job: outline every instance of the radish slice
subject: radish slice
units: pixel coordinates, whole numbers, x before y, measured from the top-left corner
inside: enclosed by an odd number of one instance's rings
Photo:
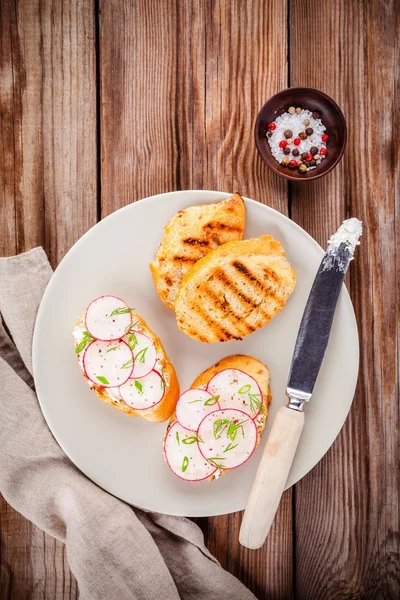
[[[131,378],[119,388],[120,395],[126,404],[137,410],[145,410],[153,407],[161,401],[165,392],[165,386],[162,377],[158,372],[153,370],[145,376],[139,379],[135,379]]]
[[[132,374],[132,378],[140,378],[145,376],[153,370],[157,359],[157,352],[153,341],[145,334],[135,331],[130,331],[127,335],[127,341],[131,348],[134,356],[134,368]]]
[[[112,341],[108,342],[96,340],[87,346],[83,356],[83,366],[86,377],[96,384],[106,387],[117,387],[125,383],[131,375],[133,367],[133,355],[129,346],[123,341]]]
[[[205,390],[193,388],[188,390],[181,395],[176,406],[176,420],[184,427],[196,431],[200,423],[206,415],[220,408],[218,401],[218,396],[213,397],[210,393]]]
[[[221,408],[230,408],[243,411],[249,415],[254,419],[258,415],[260,411],[265,412],[262,393],[257,381],[252,377],[240,370],[236,369],[225,369],[216,374],[208,383],[207,389],[213,396],[220,395],[219,402]]]
[[[155,366],[157,358],[157,352],[153,340],[145,334],[137,331],[130,331],[127,335],[127,339],[135,358],[134,370],[131,377],[138,378],[143,377],[152,371]]]
[[[249,459],[256,447],[258,435],[257,428],[253,420],[248,414],[240,410],[230,409],[222,409],[214,412],[206,416],[200,424],[198,429],[199,449],[203,456],[209,461],[212,466],[223,469],[232,469],[239,466]]]
[[[114,296],[102,296],[92,301],[87,309],[85,319],[86,329],[93,338],[104,341],[108,341],[121,339],[132,324],[132,318],[131,311],[125,302]]]
[[[168,430],[164,442],[164,455],[168,465],[175,475],[187,481],[201,481],[211,476],[217,469],[204,459],[200,452],[196,432],[190,431],[184,428],[176,421]]]

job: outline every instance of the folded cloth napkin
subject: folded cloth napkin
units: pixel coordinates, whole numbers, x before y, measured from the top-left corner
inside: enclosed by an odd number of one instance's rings
[[[104,491],[83,475],[68,459],[51,434],[42,415],[34,390],[31,352],[34,323],[40,300],[52,273],[44,251],[37,248],[19,256],[0,259],[0,310],[5,327],[0,326],[0,491],[8,503],[43,530],[65,543],[70,567],[78,582],[81,600],[206,600],[254,600],[254,595],[234,577],[223,569],[206,548],[201,530],[188,519],[145,512],[132,507]]]

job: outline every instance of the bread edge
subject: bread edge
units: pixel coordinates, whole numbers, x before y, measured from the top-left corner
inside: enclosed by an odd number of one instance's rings
[[[180,394],[179,384],[173,364],[167,355],[163,345],[160,339],[148,325],[144,319],[138,313],[131,311],[134,320],[139,321],[139,324],[145,329],[145,333],[153,340],[157,351],[163,353],[165,364],[164,369],[164,376],[168,384],[166,388],[164,396],[160,402],[153,407],[146,410],[137,410],[129,406],[122,400],[119,401],[113,400],[104,394],[105,388],[92,382],[87,378],[79,365],[79,367],[85,380],[90,383],[90,388],[95,391],[99,399],[105,402],[113,407],[129,416],[142,417],[152,422],[159,422],[166,421],[173,413]],[[76,325],[80,322],[84,316],[84,314],[78,318]],[[75,340],[74,345],[76,349],[77,344]]]
[[[201,387],[207,384],[215,374],[226,369],[236,369],[240,370],[255,378],[263,394],[267,397],[264,399],[266,411],[265,415],[261,415],[259,424],[257,424],[257,441],[255,449],[259,446],[261,439],[269,414],[269,407],[272,401],[272,397],[270,385],[270,373],[268,367],[261,361],[253,357],[246,355],[231,355],[222,359],[198,375],[190,387],[190,389]],[[177,420],[175,411],[173,411],[164,436],[164,442],[169,430]],[[268,382],[263,381],[264,375],[257,373],[257,369],[266,370],[268,374]],[[252,367],[250,372],[243,363],[250,362]],[[207,479],[211,481],[217,478],[213,474]],[[220,470],[218,478],[226,473]],[[187,482],[190,483],[197,483],[195,482]]]

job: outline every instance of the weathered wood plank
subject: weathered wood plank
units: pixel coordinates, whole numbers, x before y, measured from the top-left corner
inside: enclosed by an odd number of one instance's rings
[[[45,247],[52,262],[56,265],[70,248],[97,220],[97,159],[96,136],[96,65],[94,0],[63,0],[59,2],[49,0],[41,4],[40,17],[42,43],[43,81],[42,95],[43,159],[42,173],[44,185]],[[32,70],[36,62],[35,57],[32,57]]]
[[[177,189],[177,175],[176,108],[178,101],[176,93],[177,81],[177,54],[183,50],[179,37],[177,18],[177,0],[167,0],[163,3],[119,1],[113,0],[100,3],[100,50],[101,148],[102,216],[144,196]]]
[[[94,0],[33,1],[1,0],[0,8],[0,254],[6,256],[25,251],[37,245],[44,245],[54,267],[74,242],[96,221],[97,205],[95,32]],[[0,597],[15,600],[24,598],[77,599],[76,583],[66,566],[64,546],[44,534],[15,512],[2,499],[0,504],[1,554]]]
[[[102,215],[106,214],[132,201],[152,194],[175,189],[210,189],[241,192],[287,213],[287,185],[270,173],[257,156],[253,139],[254,122],[258,110],[268,97],[287,84],[286,3],[257,1],[252,3],[207,1],[150,3],[113,1],[101,3],[101,128],[102,162]],[[266,546],[258,552],[247,552],[238,545],[239,514],[200,522],[211,550],[226,568],[238,576],[262,598],[285,598],[290,596],[292,584],[292,502],[290,491],[283,502],[273,531]]]
[[[236,191],[264,202],[287,213],[287,188],[284,182],[271,174],[256,154],[253,131],[255,117],[260,107],[273,93],[286,86],[287,65],[286,44],[286,15],[281,3],[242,2],[222,3],[205,2],[194,16],[194,31],[199,33],[193,38],[193,30],[188,27],[193,48],[197,48],[189,73],[188,86],[201,91],[194,104],[193,156],[192,171],[193,187]],[[208,546],[224,567],[238,577],[260,598],[286,598],[290,596],[292,585],[292,491],[286,494],[267,544],[259,551],[248,551],[238,545],[238,536],[242,515],[237,514],[209,519],[206,531]],[[265,69],[270,77],[262,76]]]
[[[310,185],[292,186],[292,217],[323,244],[345,216],[356,215],[364,221],[365,231],[350,276],[350,286],[359,326],[361,357],[359,385],[350,415],[339,437],[324,459],[296,488],[296,597],[300,599],[379,598],[399,598],[399,572],[400,544],[399,521],[399,401],[396,374],[396,330],[399,314],[395,240],[399,238],[399,223],[395,208],[396,181],[398,186],[397,138],[398,116],[396,121],[395,70],[398,66],[399,12],[397,2],[322,2],[290,1],[291,85],[311,85],[333,96],[343,108],[349,127],[349,143],[343,162],[332,174]]]

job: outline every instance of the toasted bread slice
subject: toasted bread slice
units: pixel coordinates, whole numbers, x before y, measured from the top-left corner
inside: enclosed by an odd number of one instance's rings
[[[257,430],[257,437],[255,447],[259,445],[260,439],[265,427],[269,412],[269,406],[272,399],[270,387],[270,374],[267,366],[257,359],[249,356],[241,355],[233,355],[223,359],[200,374],[193,382],[191,388],[196,390],[203,389],[205,390],[213,377],[223,371],[232,369],[248,375],[255,379],[260,389],[262,396],[262,409],[254,419]],[[207,477],[208,473],[205,470],[205,477],[201,477],[196,481],[201,481],[205,479],[213,480],[219,477],[226,472],[224,469],[219,469]],[[166,441],[168,433],[173,426],[177,424],[176,414],[175,411],[171,417],[165,437]],[[164,445],[164,455],[168,464],[170,464],[166,455]],[[188,431],[188,435],[195,435]],[[197,479],[191,479],[193,482]],[[183,480],[186,477],[182,476]]]
[[[277,314],[281,311],[295,287],[295,274],[287,260],[281,244],[268,235],[259,238],[227,243],[211,252],[205,257],[196,263],[183,279],[176,298],[175,308],[178,327],[189,336],[200,341],[208,343],[239,340],[268,323]]]
[[[177,292],[183,277],[197,261],[217,247],[230,241],[242,239],[245,226],[245,206],[243,200],[239,194],[235,193],[231,197],[213,204],[194,206],[179,212],[169,221],[164,230],[164,234],[154,262],[149,264],[158,294],[165,305],[173,310]]]
[[[120,395],[120,388],[116,387],[111,388],[95,383],[88,378],[83,363],[84,348],[81,352],[77,352],[77,348],[82,339],[86,329],[85,320],[85,313],[79,318],[75,325],[74,332],[74,342],[80,367],[87,382],[92,390],[94,390],[99,398],[112,406],[130,416],[139,416],[153,422],[159,422],[167,420],[173,412],[180,393],[178,380],[173,365],[167,355],[160,339],[150,328],[142,317],[134,311],[131,311],[133,327],[132,331],[136,333],[140,333],[151,339],[154,345],[157,358],[154,368],[160,376],[156,378],[163,387],[163,395],[161,400],[151,408],[147,409],[142,408],[138,410],[127,404]],[[129,337],[129,331],[120,341]],[[138,381],[143,383],[143,378],[139,378]]]

